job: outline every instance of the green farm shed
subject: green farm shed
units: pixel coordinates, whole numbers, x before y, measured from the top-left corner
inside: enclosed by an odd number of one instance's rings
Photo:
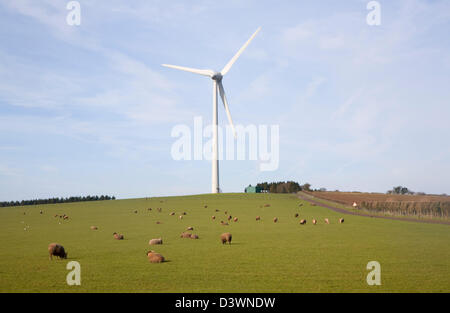
[[[253,186],[249,185],[249,186],[245,188],[245,193],[261,193],[261,188],[256,186]]]

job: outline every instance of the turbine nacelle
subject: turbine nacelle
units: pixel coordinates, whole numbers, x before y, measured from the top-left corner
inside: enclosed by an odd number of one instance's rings
[[[212,75],[211,79],[217,81],[217,82],[221,82],[223,77],[223,76],[220,72],[216,72]]]

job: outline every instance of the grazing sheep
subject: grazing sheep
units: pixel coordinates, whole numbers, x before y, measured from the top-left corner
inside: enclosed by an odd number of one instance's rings
[[[98,230],[98,227],[96,226],[91,226],[90,229],[93,230]]]
[[[161,263],[165,261],[165,259],[161,254],[154,252],[156,251],[151,250],[147,252],[147,256],[150,262],[153,263]]]
[[[217,209],[216,208],[215,212],[219,212],[221,210]]]
[[[189,233],[183,232],[180,236],[180,238],[191,238],[191,234]]]
[[[295,217],[296,219],[299,215],[297,212],[295,215]]]
[[[316,225],[317,223],[317,222],[314,218],[312,221],[313,225]]]
[[[161,224],[161,222],[159,221],[157,221],[156,224]]]
[[[119,240],[123,240],[124,238],[125,237],[121,234],[118,234],[114,232],[113,235],[114,239]]]
[[[157,211],[160,212],[163,210],[161,208],[157,208]]]
[[[306,224],[306,220],[304,219],[303,218],[300,222],[301,225],[305,225]]]
[[[182,215],[187,215],[187,213],[185,212],[183,212]]]
[[[344,218],[340,218],[339,220],[339,224],[340,222],[341,224],[344,223]]]
[[[153,208],[148,208],[148,211],[151,211],[152,209]]]
[[[191,231],[195,228],[191,227],[188,227],[187,230],[189,231]]]
[[[225,211],[224,214],[227,215],[227,211]]]
[[[175,215],[175,212],[172,212],[168,215],[173,216]]]
[[[303,206],[302,202],[301,204],[300,202],[299,207]]]
[[[265,204],[264,207],[270,207],[272,205],[268,204]]]
[[[261,220],[260,216],[256,216],[256,221],[260,221]]]
[[[139,212],[136,210],[133,212],[136,214]]]
[[[69,217],[65,215],[63,218],[65,220],[69,219]]]
[[[212,220],[215,220],[215,216],[212,216]]]
[[[179,219],[183,219],[183,215],[181,215],[180,214]]]
[[[152,239],[149,241],[149,245],[159,245],[163,244],[163,242],[161,238],[157,238],[159,239]]]
[[[199,236],[195,234],[191,234],[190,238],[193,239],[199,239]]]
[[[229,217],[228,215],[228,220],[229,222],[232,218],[231,214]]]
[[[225,226],[230,225],[226,222],[221,221],[221,223],[220,221],[221,225]]]
[[[52,243],[48,245],[49,259],[53,260],[52,259],[52,256],[56,256],[60,258],[61,259],[67,259],[67,255],[68,255],[63,246],[57,243]]]
[[[60,216],[57,214],[54,215],[55,219],[56,218]]]
[[[324,220],[326,224],[329,224],[329,222],[328,218],[325,218]]]
[[[207,208],[209,206],[205,205],[204,204],[204,208]]]
[[[278,219],[276,216],[273,220],[274,223],[277,223]]]
[[[231,246],[232,237],[231,233],[224,233],[220,236],[222,244],[224,244],[228,242]]]
[[[238,218],[236,217],[232,220],[235,222],[239,221],[238,220]]]
[[[40,210],[40,214],[43,214],[43,212],[44,211]]]

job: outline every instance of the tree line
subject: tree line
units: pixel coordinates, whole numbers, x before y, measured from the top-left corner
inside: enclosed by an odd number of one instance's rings
[[[266,191],[272,193],[294,193],[302,190],[302,186],[297,182],[291,181],[282,181],[278,182],[272,182],[268,183],[268,182],[259,183],[255,186],[261,188],[262,191]]]
[[[37,199],[30,200],[14,201],[6,201],[0,202],[0,207],[19,206],[49,204],[68,203],[73,202],[92,201],[115,200],[114,196],[103,195],[99,196],[93,196],[89,195],[87,196],[75,196],[64,198],[59,198]]]

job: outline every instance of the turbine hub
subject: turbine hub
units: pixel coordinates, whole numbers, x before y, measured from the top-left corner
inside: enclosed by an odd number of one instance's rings
[[[223,77],[221,73],[219,72],[217,72],[211,77],[213,80],[217,80],[215,81],[219,82],[221,81]]]

